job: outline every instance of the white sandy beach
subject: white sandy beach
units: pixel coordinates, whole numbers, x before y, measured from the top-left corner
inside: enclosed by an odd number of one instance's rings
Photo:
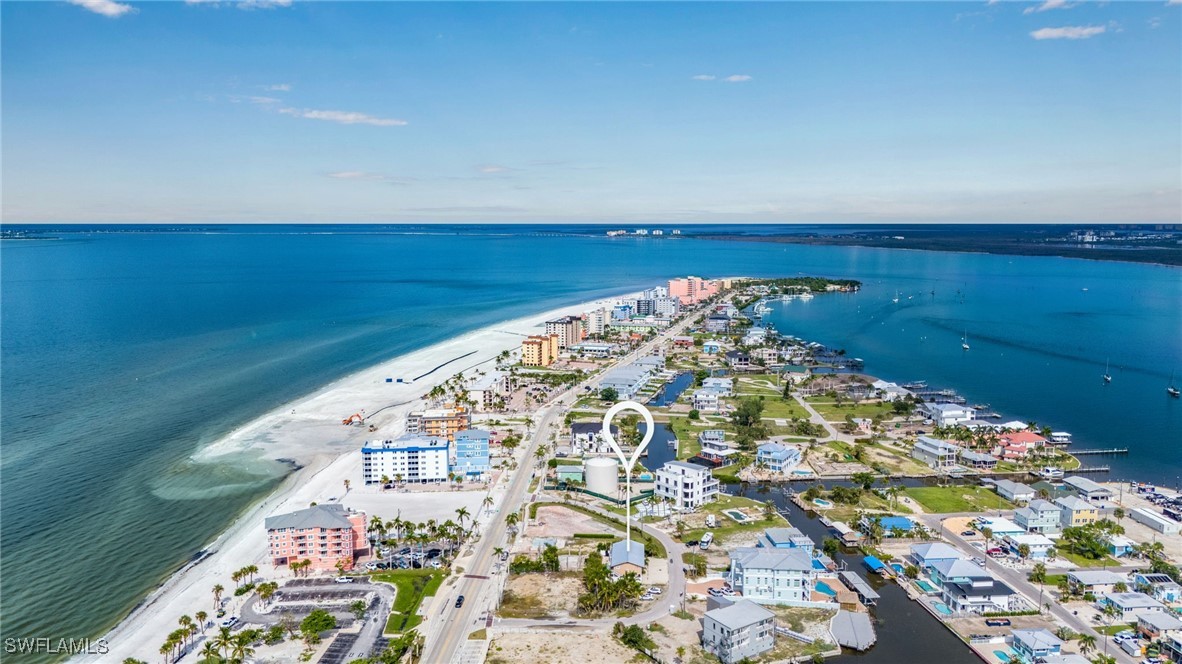
[[[302,466],[261,502],[249,509],[207,548],[205,557],[181,569],[136,607],[131,613],[104,637],[111,651],[107,655],[75,658],[79,661],[120,661],[128,657],[157,662],[160,648],[180,616],[202,610],[213,616],[212,586],[220,583],[231,592],[235,585],[229,576],[244,565],[258,565],[261,579],[288,577],[286,568],[274,570],[267,559],[264,519],[270,515],[307,507],[310,502],[341,496],[341,503],[362,508],[369,503],[364,490],[354,489],[356,500],[345,494],[343,483],[348,478],[354,487],[361,486],[359,446],[368,438],[398,435],[407,412],[423,405],[420,397],[455,374],[478,365],[491,366],[499,352],[518,347],[523,336],[538,333],[545,320],[609,305],[624,294],[496,324],[388,361],[346,377],[263,416],[192,455],[195,462],[226,462],[238,456],[290,460]],[[457,506],[483,499],[483,490],[458,493],[400,493],[383,496],[383,501],[406,501],[396,507],[423,519],[452,517]],[[378,425],[378,433],[369,433],[367,427],[344,427],[341,420],[356,412],[372,413],[383,409],[365,423]],[[386,378],[410,380],[460,356],[465,356],[410,384],[386,383]],[[237,598],[226,608],[232,616],[244,598]],[[182,661],[196,661],[196,648]],[[493,489],[494,499],[499,499],[501,491]]]

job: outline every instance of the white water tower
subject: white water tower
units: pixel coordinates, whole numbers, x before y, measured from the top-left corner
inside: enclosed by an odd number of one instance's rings
[[[618,471],[618,464],[615,459],[607,457],[597,457],[586,460],[585,465],[586,487],[589,491],[612,498],[617,496],[619,486]]]

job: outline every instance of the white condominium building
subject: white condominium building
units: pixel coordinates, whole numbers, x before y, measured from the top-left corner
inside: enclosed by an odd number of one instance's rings
[[[444,437],[429,437],[412,434],[406,434],[395,439],[379,441],[367,441],[362,448],[362,466],[364,483],[368,485],[381,483],[383,476],[394,482],[423,483],[447,482],[449,471],[449,440]]]
[[[675,509],[684,510],[694,509],[705,503],[713,501],[719,492],[720,482],[713,477],[708,468],[680,461],[670,461],[656,471],[655,496],[672,499]]]

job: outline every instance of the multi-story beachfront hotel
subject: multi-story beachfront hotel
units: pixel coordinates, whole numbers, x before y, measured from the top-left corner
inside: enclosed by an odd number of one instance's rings
[[[318,505],[291,513],[278,515],[267,518],[264,524],[268,534],[270,559],[275,566],[307,560],[311,562],[311,568],[317,570],[336,570],[339,563],[342,570],[352,569],[355,557],[368,551],[366,532],[367,528],[367,518],[365,513],[348,510],[342,505],[333,503]]]
[[[408,433],[395,439],[379,441],[367,441],[362,449],[362,472],[364,485],[382,484],[382,478],[409,483],[435,483],[447,481],[449,473],[449,440],[440,436],[431,437]]]

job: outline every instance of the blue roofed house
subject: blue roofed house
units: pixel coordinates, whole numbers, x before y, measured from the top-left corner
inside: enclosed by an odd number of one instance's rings
[[[1038,629],[1020,629],[1012,631],[1012,648],[1027,661],[1032,662],[1042,658],[1061,654],[1062,640],[1044,628]]]
[[[761,547],[737,548],[730,552],[731,568],[729,574],[730,585],[744,597],[760,603],[782,604],[809,601],[812,583],[817,573],[808,552],[800,548],[776,549]]]
[[[948,468],[956,465],[961,448],[949,442],[926,436],[919,436],[912,450],[912,457],[937,470]]]
[[[628,540],[621,540],[612,544],[609,554],[609,567],[615,574],[622,575],[629,573],[642,574],[645,568],[645,561],[644,542],[632,541],[629,549]]]
[[[778,443],[766,443],[758,447],[756,463],[774,473],[787,473],[794,469],[800,464],[802,457],[800,450],[793,446],[789,446]]]
[[[925,571],[940,561],[964,559],[964,555],[948,544],[940,542],[911,545],[910,550],[911,558],[920,569]]]
[[[1023,528],[1028,532],[1044,534],[1059,532],[1061,514],[1060,507],[1048,501],[1040,499],[1034,499],[1027,506],[1016,509],[1014,515],[1014,523]]]
[[[757,541],[757,546],[762,547],[781,549],[799,548],[811,554],[815,547],[814,541],[797,528],[793,527],[768,528],[764,531],[764,535]]]
[[[479,477],[491,471],[489,444],[489,431],[477,429],[466,429],[454,433],[455,454],[456,452],[454,471],[469,477]]]

